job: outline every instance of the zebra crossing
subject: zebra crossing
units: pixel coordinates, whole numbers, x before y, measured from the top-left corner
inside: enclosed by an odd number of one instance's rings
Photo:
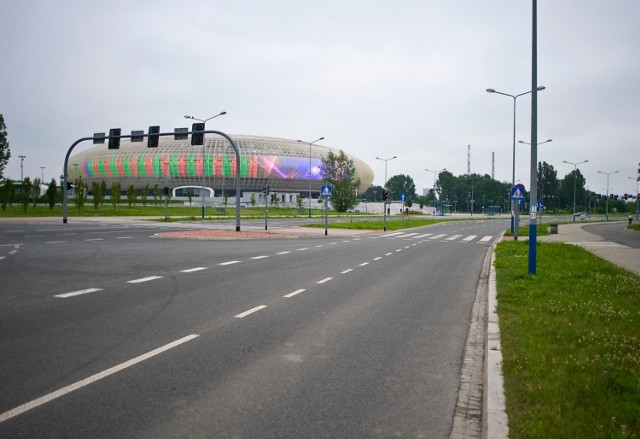
[[[480,236],[471,234],[466,236],[461,234],[455,234],[439,233],[441,234],[425,233],[421,234],[417,232],[404,232],[401,231],[372,237],[373,238],[396,239],[411,240],[436,241],[445,242],[459,242],[468,243],[472,242],[483,243],[489,243],[494,237],[491,235]]]

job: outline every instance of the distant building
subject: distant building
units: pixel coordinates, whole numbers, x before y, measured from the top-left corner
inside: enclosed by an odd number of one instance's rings
[[[98,145],[70,157],[68,169],[69,180],[73,181],[80,176],[91,189],[91,183],[105,181],[109,189],[114,182],[119,182],[123,191],[130,185],[139,190],[148,184],[151,189],[157,184],[161,187],[180,188],[180,195],[193,188],[194,195],[198,196],[203,185],[203,171],[206,196],[235,195],[236,154],[226,138],[209,135],[205,138],[204,155],[202,146],[191,146],[190,140],[175,140],[168,138],[160,138],[159,148],[147,148],[146,142],[134,143],[122,138],[119,149],[108,149],[106,144]],[[240,181],[241,191],[259,192],[268,185],[271,191],[294,193],[308,196],[310,184],[313,197],[317,197],[323,182],[320,172],[321,159],[330,151],[338,154],[338,150],[318,145],[277,138],[243,135],[231,135],[240,152]],[[374,175],[372,170],[365,162],[344,152],[354,162],[357,177],[362,181],[359,191],[364,192],[372,183]]]

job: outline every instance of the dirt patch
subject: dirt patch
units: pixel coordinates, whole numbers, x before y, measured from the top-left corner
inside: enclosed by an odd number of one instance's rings
[[[230,230],[198,230],[196,231],[186,231],[164,232],[154,234],[154,237],[160,238],[179,239],[221,240],[231,240],[264,239],[270,239],[297,238],[300,236],[293,234],[263,232],[243,231],[238,232]]]

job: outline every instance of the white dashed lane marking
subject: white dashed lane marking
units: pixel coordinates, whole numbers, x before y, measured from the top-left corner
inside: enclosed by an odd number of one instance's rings
[[[234,261],[229,261],[217,264],[220,266],[224,266],[231,265],[239,263],[241,263],[241,261],[237,260],[232,260]]]
[[[208,268],[204,267],[196,267],[189,269],[181,270],[182,273],[190,273],[205,270]]]
[[[246,311],[235,316],[234,317],[239,319],[243,318],[247,316],[263,309],[267,307],[266,305],[261,305],[256,307],[255,307]]]
[[[305,291],[305,289],[299,289],[283,296],[285,298],[290,298],[295,296]]]
[[[87,288],[89,289],[85,289],[72,292],[55,295],[54,296],[54,297],[59,298],[65,298],[88,294],[95,292],[102,291],[102,289],[100,288]]]
[[[148,276],[150,277],[139,278],[141,279],[136,279],[128,281],[126,282],[129,283],[134,284],[147,282],[150,281],[160,279],[163,277],[161,276]]]

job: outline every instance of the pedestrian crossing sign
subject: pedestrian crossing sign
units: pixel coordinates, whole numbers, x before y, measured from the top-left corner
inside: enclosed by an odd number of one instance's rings
[[[517,185],[514,187],[512,187],[511,194],[511,198],[514,200],[524,200],[525,196],[525,189],[523,185]]]
[[[332,196],[332,186],[321,186],[320,196],[324,199],[333,197]]]

